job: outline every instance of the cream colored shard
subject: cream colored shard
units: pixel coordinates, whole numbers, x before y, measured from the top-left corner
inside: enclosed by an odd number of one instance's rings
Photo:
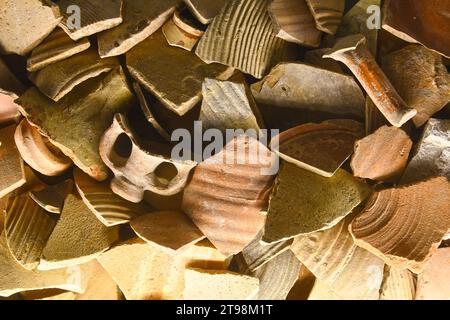
[[[187,269],[185,275],[185,287],[183,293],[183,300],[248,300],[255,299],[259,289],[259,280],[256,278],[235,273],[228,271],[218,270]]]
[[[45,210],[52,213],[58,214],[60,213],[67,195],[69,193],[73,190],[73,180],[67,180],[54,185],[45,186],[43,189],[30,191],[29,194],[30,198],[34,200],[37,204]]]
[[[450,272],[449,268],[450,264],[450,248],[439,248],[431,259],[429,263],[421,274],[418,275],[417,290],[416,300],[450,300]]]
[[[270,198],[267,217],[262,240],[269,243],[289,239],[293,237],[331,228],[338,223],[371,194],[370,187],[340,168],[333,177],[329,178],[322,177],[314,173],[309,172],[294,165],[286,162],[282,166]]]
[[[332,287],[319,280],[316,280],[312,289],[307,299],[308,300],[313,300],[321,301],[323,300],[332,301],[353,300],[355,300],[354,299],[340,295],[333,291]]]
[[[84,38],[77,41],[72,40],[61,28],[56,28],[40,45],[33,49],[31,56],[27,59],[27,70],[30,72],[35,72],[51,64],[61,61],[81,52],[86,50],[90,47],[90,43],[88,39]]]
[[[416,281],[413,274],[409,270],[405,269],[400,269],[392,267],[386,265],[385,268],[384,277],[380,292],[380,300],[414,300],[416,291]]]
[[[276,36],[268,11],[269,0],[230,0],[209,26],[205,34],[198,43],[196,53],[201,59],[207,63],[215,62],[227,65],[240,70],[257,78],[262,78],[270,69],[274,64],[281,60],[284,49],[284,41]]]
[[[114,227],[108,228],[102,224],[83,202],[78,194],[69,194],[66,199],[59,221],[50,236],[44,249],[39,267],[40,270],[47,270],[76,265],[90,261],[97,257],[111,246],[114,242],[118,240],[118,228]]]
[[[0,34],[0,52],[7,54],[12,54],[25,55],[35,47],[50,34],[62,19],[58,6],[50,2],[45,3],[40,0],[2,0],[1,3],[2,10],[0,12],[0,30],[3,30]]]
[[[230,0],[216,0],[212,1],[208,0],[184,0],[184,2],[189,9],[201,23],[206,24],[210,23],[214,18],[221,10]]]
[[[64,18],[60,25],[64,30],[74,41],[100,32],[115,27],[123,22],[122,11],[124,10],[122,0],[61,0],[58,3],[64,16]],[[77,25],[77,13],[79,13],[80,25]]]
[[[123,0],[125,8],[123,18],[123,23],[113,29],[102,32],[98,37],[99,53],[102,58],[121,55],[125,53],[148,37],[161,27],[172,15],[177,5],[181,0],[166,0],[162,1],[156,0]]]
[[[314,17],[318,29],[332,35],[336,33],[341,21],[345,7],[345,0],[306,0],[307,3]]]

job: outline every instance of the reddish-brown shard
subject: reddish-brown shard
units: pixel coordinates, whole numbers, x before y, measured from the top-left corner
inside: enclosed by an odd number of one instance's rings
[[[418,277],[416,300],[450,300],[450,248],[442,248],[437,250],[424,270]]]

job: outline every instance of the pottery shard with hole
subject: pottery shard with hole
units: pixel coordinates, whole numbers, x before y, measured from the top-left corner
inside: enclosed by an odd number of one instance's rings
[[[177,193],[183,189],[187,181],[189,173],[197,164],[192,161],[183,161],[173,160],[169,158],[143,149],[138,144],[124,116],[120,114],[116,114],[112,125],[104,134],[100,143],[100,155],[104,162],[113,172],[115,176],[111,182],[111,188],[115,193],[132,202],[142,202],[146,189],[161,195],[172,195]]]

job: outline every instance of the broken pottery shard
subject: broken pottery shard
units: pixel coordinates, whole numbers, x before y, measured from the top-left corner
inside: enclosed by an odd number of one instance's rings
[[[320,44],[322,34],[316,27],[314,19],[307,5],[305,0],[299,0],[295,1],[287,0],[274,0],[269,7],[269,13],[274,25],[276,36],[285,40],[286,41],[313,47],[318,47]]]
[[[416,282],[413,274],[409,270],[405,269],[400,269],[392,267],[385,265],[384,277],[383,282],[380,291],[380,300],[414,300],[416,292]]]
[[[25,55],[40,43],[44,38],[48,36],[61,20],[60,12],[56,4],[50,3],[46,4],[39,0],[2,0],[1,4],[2,10],[0,14],[0,30],[3,30],[0,34],[0,52],[7,54],[12,54]]]
[[[201,99],[202,84],[205,78],[214,78],[225,80],[232,75],[233,70],[225,66],[217,64],[208,65],[201,60],[191,52],[170,46],[165,39],[161,31],[157,31],[126,54],[127,66],[132,76],[148,90],[154,94],[165,106],[179,115],[183,115],[193,108]]]
[[[21,110],[30,123],[39,128],[40,132],[45,136],[65,154],[73,160],[75,164],[88,174],[99,181],[105,180],[109,174],[108,169],[102,161],[98,152],[100,139],[103,133],[110,125],[115,113],[126,110],[133,101],[133,95],[126,83],[125,77],[121,69],[117,68],[104,76],[87,80],[72,91],[60,101],[56,103],[42,94],[35,88],[30,89],[17,100]]]
[[[42,136],[37,128],[33,127],[25,118],[17,127],[15,132],[14,139],[17,147],[23,160],[31,167],[38,172],[47,176],[57,176],[63,173],[73,165],[72,161],[67,157],[57,148],[50,143],[47,138]]]
[[[304,59],[303,61],[307,64],[315,66],[324,69],[337,73],[339,73],[344,74],[343,70],[339,62],[329,59],[324,59],[323,56],[324,55],[329,51],[329,48],[322,48],[320,49],[310,50],[305,53]]]
[[[205,24],[209,24],[220,11],[230,0],[216,0],[212,1],[208,0],[184,0],[184,2],[189,9],[201,23]]]
[[[122,23],[122,15],[123,7],[122,0],[60,0],[58,4],[64,17],[60,25],[64,30],[74,41],[114,27]],[[77,21],[73,15],[79,12],[80,26],[77,25]]]
[[[102,32],[98,37],[99,53],[102,58],[112,56],[122,55],[141,42],[157,30],[170,18],[174,11],[176,6],[181,0],[166,0],[162,1],[156,0],[123,0],[125,9],[123,19],[123,23],[113,29]]]
[[[29,270],[35,269],[39,263],[42,252],[56,224],[55,219],[51,218],[49,214],[31,199],[27,193],[21,195],[9,198],[5,212],[5,232],[8,245],[11,253],[20,264],[25,268]]]
[[[450,182],[444,177],[439,177],[412,185],[388,189],[374,193],[368,202],[365,209],[353,220],[350,229],[357,245],[367,249],[380,257],[389,265],[400,268],[407,268],[416,273],[420,273],[429,261],[433,253],[435,253],[444,236],[450,228]]]
[[[434,114],[444,108],[446,104],[450,102],[450,75],[442,61],[442,57],[438,54],[419,45],[410,45],[400,50],[392,53],[384,57],[382,65],[384,71],[396,89],[408,105],[418,111],[417,115],[412,119],[416,127],[420,127],[427,122],[430,118]]]
[[[306,0],[307,3],[314,17],[318,29],[332,35],[336,34],[338,28],[341,22],[345,7],[345,0]]]
[[[217,270],[187,269],[185,275],[185,287],[183,293],[183,300],[190,300],[252,300],[256,298],[259,288],[259,280],[256,278],[231,272],[232,271]]]
[[[336,172],[351,155],[353,152],[355,141],[363,136],[363,128],[360,123],[352,120],[330,120],[319,124],[312,123],[299,126],[283,132],[272,139],[270,146],[272,150],[279,154],[282,159],[298,166],[304,169],[315,173],[325,177],[332,177]]]
[[[23,85],[19,82],[15,76],[0,57],[0,106],[1,104],[0,113],[0,125],[6,124],[10,123],[14,121],[19,117],[18,106],[13,102],[18,96],[19,94],[23,93],[24,89]]]
[[[190,171],[196,166],[196,162],[188,160],[176,160],[162,155],[156,151],[155,152],[144,150],[138,143],[137,139],[133,133],[126,118],[121,114],[116,114],[110,128],[105,131],[100,143],[100,155],[105,164],[113,171],[114,177],[111,182],[111,189],[117,194],[131,202],[141,202],[144,198],[144,192],[147,190],[158,194],[167,196],[176,194],[182,190],[187,182]]]
[[[353,172],[356,177],[372,179],[378,181],[396,182],[403,172],[406,166],[413,143],[407,134],[402,129],[394,127],[383,126],[374,133],[355,143],[355,153],[352,158],[351,165]]]
[[[332,288],[334,292],[343,298],[352,299],[361,299],[374,300],[379,298],[379,291],[383,278],[383,272],[384,264],[382,260],[365,250],[356,246],[348,230],[348,225],[351,219],[347,219],[328,230],[300,236],[296,237],[291,249],[295,254],[302,264],[306,266],[317,278],[321,282]]]
[[[347,297],[341,294],[341,295],[338,294],[334,291],[333,291],[332,287],[321,281],[316,279],[310,292],[307,298],[307,300],[318,301],[326,300],[327,301],[334,301],[355,300],[350,297]],[[375,298],[371,299],[374,300]]]
[[[418,275],[417,290],[416,300],[450,300],[450,272],[449,268],[450,262],[450,248],[439,248],[432,257],[429,263],[421,274]]]
[[[132,203],[113,193],[109,186],[109,181],[100,182],[96,181],[80,170],[76,168],[74,171],[75,184],[82,199],[86,205],[105,226],[110,227],[121,224],[127,223],[134,218],[139,215],[145,214],[150,212],[151,208],[143,203]]]
[[[116,58],[101,59],[93,48],[88,50],[56,63],[52,64],[41,70],[29,75],[30,80],[38,87],[40,91],[50,98],[55,101],[59,101],[66,95],[76,86],[90,78],[95,77],[102,73],[110,71],[120,65]]]
[[[162,26],[162,31],[168,43],[172,46],[179,47],[189,51],[191,51],[196,44],[200,38],[204,33],[204,31],[198,27],[197,23],[191,20],[191,16],[186,16],[186,10],[180,12],[175,10],[173,17]]]
[[[273,160],[271,152],[257,140],[248,136],[242,135],[230,141],[221,151],[197,166],[190,181],[184,190],[182,208],[205,235],[224,255],[231,255],[240,252],[253,240],[264,225],[265,215],[260,211],[265,208],[275,172],[269,170]],[[253,157],[259,153],[259,160]]]
[[[450,28],[447,27],[450,23],[450,1],[446,0],[431,0],[427,1],[415,0],[388,0],[384,6],[384,13],[383,28],[398,37],[409,42],[417,42],[450,58],[450,48],[448,45],[450,41]],[[421,28],[426,24],[427,28]]]
[[[64,206],[57,224],[49,238],[43,252],[40,264],[38,268],[41,270],[47,270],[76,265],[93,260],[110,247],[118,238],[118,229],[115,227],[108,228],[101,223],[83,202],[79,195],[73,194],[69,194],[65,201]]]
[[[286,162],[282,165],[270,198],[267,219],[262,240],[269,243],[288,239],[300,235],[331,228],[344,218],[370,194],[370,187],[355,178],[341,168],[330,178],[326,178],[302,169],[295,165]]]
[[[153,212],[133,219],[130,224],[132,228],[139,237],[150,244],[155,245],[161,250],[167,250],[170,252],[181,250],[187,246],[188,246],[203,239],[204,235],[200,231],[184,213],[179,211],[160,211],[158,212]]]
[[[14,142],[14,134],[16,129],[15,125],[11,125],[0,130],[0,166],[1,170],[0,179],[0,198],[4,198],[3,197],[26,183],[24,165],[19,152]]]
[[[450,179],[450,120],[430,119],[425,127],[421,138],[417,146],[417,149],[414,156],[409,163],[401,180],[403,184],[409,183],[436,176],[444,176]]]
[[[65,199],[67,195],[73,188],[73,184],[72,180],[67,180],[60,183],[54,185],[48,186],[41,190],[35,190],[29,192],[30,197],[40,206],[45,210],[49,212],[59,214],[61,211]]]
[[[257,78],[261,78],[269,71],[271,67],[281,59],[284,49],[284,41],[276,36],[268,11],[269,0],[230,0],[209,26],[205,34],[199,42],[195,53],[204,61],[208,63],[216,62],[230,66],[240,70]]]
[[[56,28],[42,43],[33,50],[31,55],[27,62],[27,70],[30,72],[35,72],[53,63],[61,61],[81,52],[87,50],[90,46],[90,42],[86,37],[76,42],[69,37],[62,29]]]
[[[316,111],[342,115],[353,115],[363,119],[364,113],[364,97],[362,92],[358,85],[352,77],[322,69],[299,63],[282,63],[273,68],[268,76],[261,81],[251,86],[252,92],[258,105],[263,104],[271,106],[273,108],[288,108],[301,109],[309,111]]]

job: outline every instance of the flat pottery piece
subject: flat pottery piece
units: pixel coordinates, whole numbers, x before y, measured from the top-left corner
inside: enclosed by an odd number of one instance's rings
[[[432,257],[429,263],[421,274],[418,275],[416,300],[450,300],[450,273],[449,269],[450,261],[450,248],[439,248]]]

